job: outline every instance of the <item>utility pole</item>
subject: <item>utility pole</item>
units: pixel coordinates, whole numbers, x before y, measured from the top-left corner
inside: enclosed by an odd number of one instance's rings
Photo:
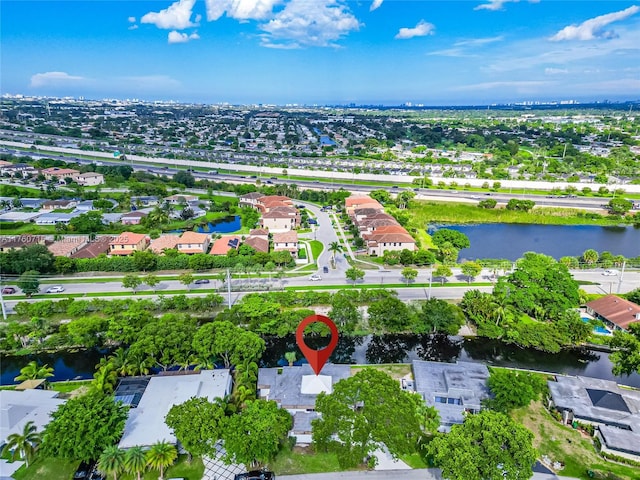
[[[622,281],[623,281],[623,277],[625,270],[626,264],[626,260],[624,261],[622,266],[618,284],[617,293],[620,293]]]
[[[227,268],[226,273],[227,288],[228,298],[228,307],[230,310],[232,304],[231,299],[231,279],[230,270],[228,269]]]
[[[432,279],[433,273],[433,265],[430,265],[429,280],[428,296],[428,300],[432,299],[431,298]]]
[[[7,321],[7,317],[5,305],[4,300],[2,294],[2,288],[0,284],[0,305],[2,313],[3,321],[5,322]]]

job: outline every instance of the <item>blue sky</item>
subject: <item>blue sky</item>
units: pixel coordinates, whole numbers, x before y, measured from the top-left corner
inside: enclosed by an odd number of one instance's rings
[[[640,100],[640,2],[613,1],[505,0],[434,1],[369,0],[365,1],[323,0],[294,0],[62,1],[3,0],[1,15],[1,93],[99,98],[141,98],[209,103],[328,104],[399,104],[407,102],[429,105],[485,104],[537,100]]]

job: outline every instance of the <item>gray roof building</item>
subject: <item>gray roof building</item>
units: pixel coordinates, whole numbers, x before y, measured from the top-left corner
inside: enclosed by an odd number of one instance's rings
[[[612,381],[580,376],[575,377],[563,376],[556,376],[556,381],[549,381],[548,384],[554,406],[563,413],[563,420],[568,423],[574,420],[597,425],[599,431],[598,435],[604,448],[615,454],[640,459],[640,391],[628,388],[622,388]]]
[[[259,396],[268,400],[275,400],[280,407],[289,410],[306,410],[311,411],[315,409],[315,402],[318,394],[322,391],[331,393],[333,385],[341,380],[351,377],[351,369],[349,365],[327,364],[323,368],[320,375],[316,375],[308,364],[299,366],[275,368],[259,368],[258,381]]]
[[[439,412],[441,419],[441,430],[448,431],[452,425],[463,423],[465,412],[478,413],[481,408],[481,401],[489,397],[489,389],[487,385],[489,374],[488,368],[484,364],[468,362],[447,363],[413,360],[413,369],[416,391],[422,395],[427,405],[435,407]]]
[[[5,443],[6,439],[10,434],[17,433],[21,434],[25,425],[30,421],[34,422],[37,431],[40,433],[49,422],[51,413],[55,411],[65,400],[58,398],[58,392],[51,390],[28,389],[23,391],[11,390],[0,390],[0,446]]]

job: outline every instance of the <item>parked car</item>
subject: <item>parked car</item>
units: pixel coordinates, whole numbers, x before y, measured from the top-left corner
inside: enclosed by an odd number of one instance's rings
[[[2,294],[12,294],[16,293],[16,289],[13,287],[4,287],[2,290]]]
[[[57,286],[52,286],[47,289],[46,292],[47,293],[61,293],[65,291],[64,287],[63,287],[59,285],[55,285]]]
[[[322,280],[322,277],[319,275],[315,274],[310,277],[311,282],[312,281],[318,281]]]
[[[613,269],[608,269],[603,272],[603,275],[608,276],[616,276],[620,274],[621,273],[617,270]]]
[[[210,280],[208,279],[199,279],[194,282],[196,284],[209,284],[210,282]]]
[[[329,273],[329,269],[328,266],[323,266],[323,273]]]
[[[254,470],[256,471],[252,471],[235,475],[235,480],[275,480],[276,477],[274,473],[270,471],[258,470]]]

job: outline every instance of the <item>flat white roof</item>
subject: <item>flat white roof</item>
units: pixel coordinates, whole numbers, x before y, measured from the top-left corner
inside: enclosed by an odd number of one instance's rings
[[[22,433],[24,427],[27,422],[32,421],[38,432],[42,432],[43,428],[50,422],[50,414],[66,401],[57,397],[58,392],[51,390],[42,390],[28,389],[23,391],[9,390],[0,390],[0,444],[4,443],[6,439],[10,434],[17,433]]]
[[[136,446],[146,447],[163,440],[173,444],[177,442],[176,438],[165,423],[165,418],[172,406],[183,403],[193,397],[202,397],[212,401],[218,398],[222,398],[230,392],[231,386],[230,370],[224,369],[215,370],[203,370],[198,374],[160,376],[152,377],[137,407],[130,409],[122,438],[119,444],[119,448],[127,449]]]

